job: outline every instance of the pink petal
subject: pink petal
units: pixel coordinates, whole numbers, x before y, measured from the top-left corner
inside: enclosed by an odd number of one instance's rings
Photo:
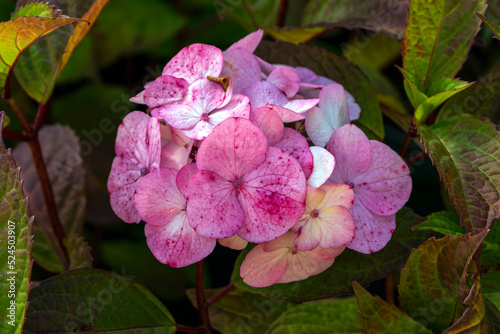
[[[145,90],[144,95],[144,102],[151,108],[155,108],[163,105],[172,103],[181,102],[187,94],[189,85],[187,81],[181,78],[177,78],[169,75],[164,75],[159,77]]]
[[[244,89],[261,79],[260,68],[259,64],[255,56],[248,50],[240,48],[230,49],[224,52],[224,66],[221,73],[221,77],[230,77],[233,84],[233,89],[234,93],[242,93]]]
[[[218,239],[219,244],[226,247],[236,250],[241,250],[245,248],[248,244],[249,243],[245,240],[241,238],[236,234],[231,237],[222,239]]]
[[[178,170],[188,163],[189,159],[189,151],[185,147],[179,146],[171,141],[162,146],[161,155],[160,168],[172,168]]]
[[[303,114],[315,106],[319,101],[319,99],[297,99],[291,101],[284,105],[285,108],[295,111],[296,113],[300,113]]]
[[[212,133],[202,142],[197,154],[197,165],[199,170],[210,170],[216,172],[227,180],[234,181],[238,179],[243,175],[257,168],[265,159],[267,148],[267,140],[264,133],[248,120],[244,118],[229,118],[218,125],[214,128]]]
[[[147,239],[147,243],[154,256],[162,263],[167,264],[175,268],[183,267],[197,262],[209,255],[213,250],[216,244],[216,239],[205,238],[198,235],[190,226],[185,211],[180,211],[168,224],[161,226],[155,226],[148,224],[145,225],[145,234]]]
[[[258,30],[254,32],[249,34],[235,43],[230,46],[227,50],[233,50],[231,49],[241,48],[245,49],[251,53],[253,53],[262,39],[263,35],[263,31],[262,29],[258,29]]]
[[[171,220],[181,211],[185,209],[186,205],[186,201],[177,188],[176,181],[177,171],[170,168],[162,168],[151,173],[141,178],[136,187],[134,197],[134,202],[137,210],[142,219],[151,225],[160,226],[167,224]]]
[[[409,169],[406,164],[399,155],[386,145],[380,142],[372,140],[370,142],[372,149],[372,162],[369,169],[364,173],[358,176],[352,180],[356,194],[366,208],[378,215],[386,216],[395,214],[398,210],[402,208],[409,198],[412,186],[411,179],[409,175]]]
[[[256,57],[257,60],[260,66],[261,73],[264,78],[268,76],[273,70],[277,68],[278,67],[274,65],[269,63],[258,57]]]
[[[341,206],[348,210],[352,208],[354,201],[354,193],[352,189],[348,185],[344,184],[325,184],[320,187],[320,189],[324,190],[326,193],[321,205],[317,208],[322,211],[324,208],[332,206],[337,205]]]
[[[366,208],[356,196],[354,205],[350,211],[355,223],[355,233],[354,238],[351,242],[347,244],[347,247],[356,251],[367,254],[378,251],[384,247],[390,240],[396,226],[395,219],[395,215],[385,216],[381,216],[374,214]]]
[[[372,160],[372,150],[370,142],[364,133],[354,125],[348,124],[341,127],[334,132],[327,145],[327,150],[333,154],[336,160],[336,166],[329,180],[334,183],[344,183],[348,184],[355,177],[368,170]]]
[[[175,128],[171,127],[171,131],[172,139],[178,146],[182,146],[186,148],[187,149],[191,143],[192,142],[190,138],[186,137],[183,133],[182,130]]]
[[[138,104],[145,104],[144,100],[144,96],[145,90],[140,91],[138,94],[133,97],[129,99],[130,102]]]
[[[359,118],[361,111],[360,107],[356,102],[354,98],[350,93],[346,91],[346,93],[345,91],[347,99],[349,114],[349,118],[351,121],[356,120]]]
[[[197,79],[209,76],[218,77],[222,69],[223,63],[223,58],[222,51],[214,46],[202,44],[193,44],[184,48],[175,56],[168,63],[163,70],[163,75],[170,75],[175,77],[184,79],[190,84]]]
[[[251,286],[258,287],[264,287],[273,285],[282,277],[286,269],[287,263],[286,259],[288,251],[286,247],[273,252],[265,252],[264,249],[265,244],[259,244],[250,251],[245,258],[240,268],[240,275],[245,283]]]
[[[277,113],[272,107],[267,106],[263,106],[258,108],[253,108],[250,115],[250,120],[264,132],[267,138],[269,146],[272,146],[278,142],[283,138],[284,130],[284,125],[281,119]]]
[[[169,104],[171,105],[166,105],[153,109],[152,114],[153,116],[158,118],[163,119],[171,126],[183,130],[190,129],[196,126],[200,121],[202,112],[194,108],[190,105],[180,104]]]
[[[279,106],[283,106],[290,102],[286,97],[276,86],[269,82],[265,81],[257,81],[243,91],[243,94],[249,96],[252,107],[258,107],[269,104]]]
[[[280,67],[271,72],[268,77],[267,81],[273,84],[281,90],[285,94],[287,98],[291,98],[295,96],[299,90],[300,82],[299,76],[297,74],[294,69],[287,67]]]
[[[325,149],[321,147],[316,146],[312,146],[309,148],[313,156],[313,167],[312,172],[307,181],[307,185],[313,187],[319,187],[325,183],[333,172],[335,164],[335,160],[333,155]]]
[[[299,77],[301,82],[308,83],[310,83],[317,79],[319,77],[313,71],[307,68],[301,67],[296,67],[295,70]]]
[[[198,172],[197,168],[196,163],[189,163],[180,169],[177,175],[176,180],[176,184],[181,194],[184,194],[187,188],[187,185],[192,176]]]
[[[227,181],[217,174],[213,172],[205,170],[199,170],[191,179],[188,183],[185,193],[188,202],[187,207],[187,212],[190,224],[201,236],[212,238],[225,238],[233,236],[239,229],[243,223],[244,218],[244,214],[236,194],[236,188],[231,182]]]
[[[277,148],[269,147],[265,161],[259,166],[244,176],[239,191],[238,198],[245,213],[245,219],[243,225],[237,234],[244,239],[251,242],[261,242],[273,239],[283,234],[299,220],[305,209],[305,197],[306,191],[305,178],[299,163],[290,155]]]
[[[117,216],[125,222],[130,223],[139,223],[141,219],[136,210],[133,200],[133,196],[137,182],[142,176],[140,168],[135,162],[135,160],[129,157],[125,159],[115,156],[111,169],[107,184],[107,187],[110,194],[110,203],[113,210]]]
[[[314,107],[308,111],[305,120],[305,126],[306,132],[312,142],[316,145],[320,147],[324,147],[327,143],[334,131],[327,117],[323,111],[320,108]]]
[[[323,88],[319,95],[319,108],[324,112],[328,119],[331,127],[335,130],[344,125],[349,123],[349,115],[346,96],[345,91],[342,85],[336,84],[332,84]]]
[[[291,128],[285,128],[283,137],[280,142],[273,145],[290,154],[299,162],[305,175],[306,179],[310,177],[313,167],[313,156],[309,148],[309,145],[305,137],[301,135],[298,131]]]
[[[294,111],[287,108],[275,105],[265,105],[261,107],[269,107],[273,109],[278,114],[281,119],[283,123],[289,123],[298,121],[302,120],[306,117]]]
[[[183,133],[188,137],[193,139],[194,140],[202,140],[206,138],[212,131],[214,127],[214,126],[207,121],[203,121],[201,120],[195,124],[193,128],[189,129],[183,130]]]
[[[240,117],[244,118],[249,119],[250,115],[250,105],[248,97],[240,94],[234,94],[229,103],[223,107],[215,110],[209,115],[209,123],[214,126],[229,118],[234,117]]]

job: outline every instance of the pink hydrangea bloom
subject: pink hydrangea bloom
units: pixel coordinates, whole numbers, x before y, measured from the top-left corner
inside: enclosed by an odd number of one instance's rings
[[[386,245],[395,229],[395,214],[407,201],[410,195],[412,186],[407,165],[395,152],[386,145],[380,142],[368,139],[360,129],[353,125],[348,124],[341,127],[334,132],[327,145],[327,149],[335,156],[336,162],[335,168],[329,179],[330,183],[343,183],[348,185],[353,189],[355,198],[351,213],[354,219],[356,229],[354,238],[347,247],[363,253],[375,252],[381,249]]]
[[[336,257],[345,249],[345,246],[334,247],[327,249],[320,247],[304,252],[297,250],[294,244],[296,234],[290,231],[282,236],[274,240],[259,244],[248,253],[240,268],[240,274],[244,282],[249,285],[256,287],[264,287],[272,285],[276,283],[285,283],[302,280],[314,275],[318,274],[329,268],[334,262]]]
[[[311,250],[319,246],[323,248],[328,248],[342,246],[350,242],[354,236],[354,222],[349,210],[352,206],[354,201],[354,194],[351,188],[344,184],[327,184],[318,188],[308,187],[306,198],[306,211],[298,223],[293,226],[292,231],[297,232],[297,236],[295,240],[295,245],[299,251],[305,251]]]
[[[139,223],[141,219],[137,212],[132,199],[137,183],[142,177],[159,168],[161,145],[160,125],[157,119],[139,111],[133,111],[124,118],[118,129],[117,138],[115,144],[115,149],[117,156],[114,158],[107,184],[108,190],[110,194],[110,200],[111,206],[115,213],[124,221],[130,223]]]
[[[162,168],[147,175],[138,182],[134,199],[137,210],[146,223],[145,230],[148,245],[152,252],[159,261],[174,267],[183,267],[199,261],[211,253],[215,246],[216,240],[203,237],[197,234],[189,224],[186,212],[186,201],[181,192],[189,179],[197,170],[188,164],[178,174],[176,170],[169,168]]]
[[[201,144],[196,158],[199,171],[190,179],[185,195],[188,200],[187,212],[191,226],[202,236],[213,238],[228,238],[237,233],[241,238],[251,242],[261,242],[273,239],[283,234],[298,221],[305,209],[306,180],[300,165],[292,156],[277,148],[268,146],[266,135],[248,120],[243,118],[230,118],[215,127],[213,131]]]

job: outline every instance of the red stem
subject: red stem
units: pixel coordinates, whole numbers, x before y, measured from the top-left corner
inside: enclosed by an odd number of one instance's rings
[[[205,329],[201,328],[192,327],[176,324],[176,330],[177,332],[192,333],[203,333]]]
[[[288,5],[288,0],[281,0],[280,3],[277,15],[276,24],[277,27],[283,27],[285,22],[287,9]]]
[[[3,128],[2,131],[2,136],[13,139],[19,141],[29,141],[30,139],[30,137],[18,133],[6,128]]]
[[[215,303],[230,292],[231,291],[235,289],[235,287],[234,283],[231,283],[220,291],[214,296],[207,301],[206,300],[205,306],[207,306],[207,307],[214,304]]]
[[[208,306],[206,305],[203,288],[203,260],[201,260],[197,263],[196,270],[196,291],[198,310],[200,319],[202,323],[203,333],[208,334],[212,334],[213,332],[210,322],[208,312]]]

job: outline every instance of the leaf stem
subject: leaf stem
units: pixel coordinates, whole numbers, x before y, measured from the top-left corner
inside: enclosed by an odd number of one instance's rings
[[[176,331],[180,332],[189,333],[203,333],[204,331],[204,329],[202,328],[192,327],[176,324]]]
[[[44,117],[47,112],[49,103],[50,103],[50,99],[48,102],[44,103],[40,103],[33,127],[36,130],[34,131],[38,131],[40,128],[43,122]]]
[[[21,110],[13,98],[11,98],[7,100],[12,110],[16,116],[18,120],[19,120],[24,131],[27,136],[31,136],[34,135],[34,130],[22,111]]]
[[[280,3],[277,15],[276,22],[276,26],[280,28],[284,26],[286,17],[286,14],[288,6],[288,0],[281,0]]]
[[[207,301],[206,300],[205,306],[207,307],[214,304],[215,303],[230,292],[231,291],[235,289],[235,287],[234,283],[230,283],[230,284],[221,290],[214,296]]]
[[[394,276],[395,274],[393,270],[390,275],[386,278],[385,283],[386,301],[389,303],[394,305],[395,303],[394,281]]]
[[[19,141],[26,141],[30,140],[30,137],[26,136],[27,135],[20,134],[7,128],[3,128],[2,131],[2,136],[3,136]]]
[[[208,306],[206,305],[203,288],[203,260],[200,260],[196,266],[196,293],[199,316],[202,324],[203,333],[208,334],[212,334],[213,332],[210,322],[208,312]]]

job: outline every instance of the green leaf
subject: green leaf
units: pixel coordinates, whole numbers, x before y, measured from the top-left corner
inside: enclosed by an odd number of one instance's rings
[[[500,218],[500,176],[497,171],[500,163],[500,135],[493,124],[484,119],[466,114],[462,114],[448,119],[442,122],[429,127],[417,123],[418,131],[431,158],[445,184],[450,196],[450,201],[456,208],[461,218],[462,225],[466,226],[469,232],[472,228],[476,231],[486,228],[490,228],[494,218]]]
[[[416,79],[412,73],[409,72],[404,69],[397,67],[404,76],[404,88],[407,95],[412,105],[415,109],[424,101],[429,98],[423,91],[424,89],[419,80]]]
[[[463,291],[466,287],[465,282],[469,265],[474,254],[484,238],[487,232],[483,231],[476,235],[461,235],[454,237],[447,236],[437,240],[433,238],[426,241],[417,249],[413,250],[401,274],[399,289],[401,308],[413,318],[418,321],[426,321],[426,327],[440,333],[445,330],[459,318],[466,309],[462,304],[468,293]]]
[[[223,21],[229,17],[235,20],[247,30],[252,31],[256,29],[256,27],[274,27],[276,24],[276,17],[280,3],[276,1],[246,0],[243,4],[239,1],[213,0],[212,4],[220,21]]]
[[[21,54],[34,42],[41,37],[64,25],[81,21],[82,19],[57,17],[20,16],[10,21],[0,23],[0,95],[5,98],[10,98],[10,88],[9,81],[12,69],[18,60]],[[28,13],[31,15],[38,13],[37,15],[46,15],[52,12],[52,8],[47,5],[42,5],[39,3],[32,3],[21,9],[22,13]]]
[[[483,13],[475,12],[473,13],[480,18],[485,24],[492,33],[493,33],[494,37],[500,40],[500,26],[498,26],[491,21],[486,18],[486,17],[481,14]]]
[[[82,17],[82,21],[73,27],[69,27],[59,31],[35,42],[20,58],[17,66],[14,71],[19,82],[25,91],[35,100],[40,103],[46,103],[52,94],[56,81],[69,60],[73,52],[88,32],[94,23],[102,9],[109,0],[87,0],[81,1],[71,0],[65,3],[65,14],[74,17]],[[22,0],[21,3],[26,2],[30,0]]]
[[[482,276],[481,279],[482,287],[484,296],[488,298],[496,307],[500,309],[500,287],[498,283],[500,280],[500,271],[490,271]]]
[[[82,236],[86,201],[84,188],[85,177],[78,139],[70,128],[59,125],[43,126],[38,135],[45,163],[51,182],[59,217],[67,239],[67,247],[74,251],[68,255],[72,261],[69,268],[76,268],[85,263],[91,263],[90,251],[84,251],[87,247],[78,236]],[[27,143],[22,143],[14,149],[13,154],[22,168],[22,174],[25,180],[25,190],[30,198],[30,208],[37,218],[34,226],[35,242],[33,248],[33,256],[39,265],[52,272],[61,272],[65,270],[58,254],[50,240],[54,240],[56,237],[53,232],[47,211],[35,166]],[[86,259],[81,257],[87,253]]]
[[[353,287],[358,303],[360,311],[360,317],[363,327],[363,333],[392,333],[396,334],[401,333],[427,333],[431,334],[432,332],[423,325],[410,317],[395,306],[387,303],[378,296],[373,296],[358,283],[353,280]]]
[[[299,43],[307,44],[329,30],[327,28],[319,27],[314,27],[310,28],[306,27],[296,27],[286,28],[276,29],[278,28],[265,27],[265,32],[270,34],[275,40],[279,40],[295,44],[301,44]]]
[[[367,67],[373,70],[380,71],[393,64],[401,55],[401,43],[391,38],[384,34],[364,35],[360,33],[353,38],[345,45],[341,45],[343,55],[356,65],[363,67]]]
[[[31,257],[33,217],[29,217],[28,200],[23,194],[22,183],[20,176],[20,168],[17,167],[9,149],[6,149],[0,132],[0,241],[0,289],[0,309],[2,313],[0,320],[0,332],[6,334],[21,333],[27,306],[32,264]],[[4,112],[0,112],[0,129],[3,128]]]
[[[457,211],[442,211],[438,212],[435,212],[428,216],[425,221],[421,223],[414,226],[411,230],[416,230],[420,231],[431,230],[439,233],[445,235],[449,235],[454,236],[466,233],[466,230],[460,226],[460,218],[456,212]]]
[[[335,259],[334,264],[328,269],[320,274],[301,281],[284,284],[278,284],[265,288],[254,288],[243,283],[239,274],[239,269],[249,249],[241,253],[237,261],[233,272],[232,279],[238,287],[270,297],[298,303],[306,301],[329,298],[335,296],[352,293],[352,280],[356,279],[361,284],[366,285],[375,280],[388,276],[392,270],[402,267],[413,247],[416,247],[433,234],[426,232],[410,232],[411,227],[417,223],[421,222],[422,218],[406,207],[396,214],[397,226],[392,238],[385,248],[375,253],[369,254],[363,254],[347,249]]]
[[[494,124],[500,124],[500,114],[498,111],[498,106],[500,103],[500,81],[490,72],[487,74],[479,78],[478,82],[452,97],[442,106],[436,119],[436,123],[440,122],[455,115],[466,113],[488,117]]]
[[[434,81],[440,78],[447,77],[453,78],[460,69],[466,58],[475,36],[479,30],[479,22],[472,13],[476,11],[483,13],[486,9],[485,0],[432,1],[420,0],[410,1],[410,7],[403,45],[403,68],[416,76],[423,87],[427,87]]]
[[[209,308],[209,315],[213,326],[222,333],[283,334],[315,333],[319,334],[336,333],[340,334],[359,333],[361,328],[357,314],[358,310],[356,299],[352,297],[302,303],[298,305],[280,300],[267,298],[261,295],[252,293],[236,288],[223,297]],[[192,302],[196,307],[196,296],[193,288],[186,292]],[[212,297],[221,290],[204,290],[207,298]]]
[[[368,130],[369,134],[372,138],[384,138],[384,130],[382,116],[374,88],[361,70],[344,58],[320,48],[315,48],[304,45],[297,45],[281,42],[274,43],[262,41],[257,49],[256,54],[268,62],[284,64],[291,66],[304,66],[312,70],[317,74],[331,79],[343,85],[346,90],[352,94],[361,109],[361,114],[356,123]]]
[[[56,276],[42,282],[31,290],[24,333],[38,333],[43,332],[56,333],[60,332],[67,333],[91,330],[95,332],[105,331],[109,333],[175,333],[175,322],[172,316],[165,306],[144,287],[127,276],[96,269],[79,269]]]
[[[474,83],[454,82],[455,87],[445,91],[443,91],[429,97],[420,103],[417,108],[415,112],[415,117],[417,121],[424,122],[433,111],[439,106],[451,97],[471,86]],[[449,89],[449,87],[445,88]],[[436,81],[439,82],[440,80]]]
[[[473,285],[464,303],[467,307],[461,317],[449,328],[442,334],[475,333],[489,333],[493,334],[497,333],[494,328],[499,326],[498,323],[494,324],[487,318],[493,317],[497,321],[499,318],[500,312],[496,311],[496,315],[487,315],[487,308],[481,290],[481,285],[478,279]]]
[[[397,1],[383,0],[366,1],[360,0],[321,0],[319,1],[310,1],[305,10],[303,18],[303,25],[318,25],[334,27],[340,26],[349,29],[361,28],[384,33],[398,39],[402,38],[407,16],[408,6],[408,1],[402,0]]]

